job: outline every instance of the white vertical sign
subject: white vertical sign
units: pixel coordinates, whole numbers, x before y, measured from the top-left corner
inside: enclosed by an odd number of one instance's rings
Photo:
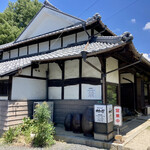
[[[114,125],[118,126],[122,126],[122,111],[121,106],[115,106],[114,109]]]

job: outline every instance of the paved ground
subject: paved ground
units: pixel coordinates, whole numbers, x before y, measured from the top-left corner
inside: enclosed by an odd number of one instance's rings
[[[92,147],[84,146],[86,145],[74,144],[68,144],[64,142],[56,142],[56,144],[49,148],[32,148],[26,147],[12,146],[4,145],[0,145],[0,150],[103,150],[105,149],[100,149]]]
[[[149,129],[146,129],[134,138],[128,143],[125,145],[125,147],[130,148],[136,150],[147,150],[148,148],[149,146],[150,148],[150,126]]]

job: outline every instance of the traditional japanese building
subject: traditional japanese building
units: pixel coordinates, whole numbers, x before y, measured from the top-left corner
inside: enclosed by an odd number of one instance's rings
[[[150,62],[139,53],[137,51],[132,43],[133,37],[130,33],[126,32],[121,35],[117,36],[104,25],[99,14],[94,15],[94,16],[86,21],[62,12],[47,1],[45,1],[41,9],[17,39],[13,42],[5,44],[0,46],[0,55],[1,57],[0,64],[0,128],[3,129],[21,123],[23,117],[30,116],[31,118],[33,111],[33,103],[36,101],[54,101],[54,122],[63,124],[66,113],[81,113],[85,110],[87,106],[92,106],[97,103],[106,104],[120,105],[124,108],[126,108],[132,112],[136,111],[145,113],[146,106],[150,104]]]

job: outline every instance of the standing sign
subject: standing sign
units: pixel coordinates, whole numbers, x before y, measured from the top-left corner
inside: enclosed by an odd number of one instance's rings
[[[113,121],[113,109],[112,105],[94,105],[94,118],[96,123],[109,123]]]
[[[118,126],[122,126],[122,111],[121,106],[115,106],[114,109],[114,125]]]

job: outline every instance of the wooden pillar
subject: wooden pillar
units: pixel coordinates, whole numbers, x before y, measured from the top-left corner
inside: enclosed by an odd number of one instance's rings
[[[49,96],[49,85],[48,87],[49,83],[49,64],[48,62],[47,67],[48,67],[46,73],[46,99],[48,102]]]
[[[9,76],[9,80],[8,91],[8,100],[12,100],[11,93],[12,95],[12,76]]]
[[[148,105],[150,105],[150,82],[148,85]]]
[[[82,59],[79,59],[79,76],[81,82],[82,74]],[[79,86],[79,98],[81,101],[82,97],[82,85],[80,81]]]
[[[106,78],[106,58],[104,57],[99,57],[99,58],[101,65],[101,69],[103,73],[102,76],[102,94],[103,104],[107,104],[107,91]]]
[[[65,72],[65,62],[63,60],[62,65],[62,90],[61,97],[64,101],[64,84]]]

